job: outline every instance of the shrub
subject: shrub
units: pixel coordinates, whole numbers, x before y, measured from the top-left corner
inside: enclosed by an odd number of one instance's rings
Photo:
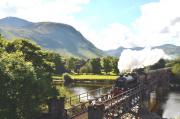
[[[180,64],[178,63],[174,65],[172,69],[172,71],[176,78],[180,79]]]
[[[64,84],[68,84],[73,82],[73,80],[70,74],[66,73],[64,73],[62,77],[63,81],[64,79]]]

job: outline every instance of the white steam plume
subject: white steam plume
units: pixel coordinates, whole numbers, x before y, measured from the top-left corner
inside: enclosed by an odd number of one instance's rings
[[[128,70],[132,70],[138,68],[144,68],[142,67],[152,65],[154,64],[160,60],[161,58],[165,59],[169,58],[164,52],[163,50],[159,49],[152,49],[149,47],[148,47],[144,48],[145,49],[139,51],[127,49],[122,52],[120,58],[119,57],[118,68],[120,72],[123,72]]]

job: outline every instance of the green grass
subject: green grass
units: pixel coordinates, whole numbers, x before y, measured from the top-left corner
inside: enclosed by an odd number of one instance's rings
[[[93,75],[91,74],[85,75],[86,74],[82,75],[84,74],[80,75],[76,74],[71,74],[71,77],[75,80],[114,80],[119,76],[115,75]],[[53,79],[62,80],[62,76],[53,76]]]
[[[107,75],[72,75],[73,79],[78,79],[80,80],[83,79],[81,80],[85,79],[98,80],[114,80],[118,77],[117,76]]]
[[[62,76],[59,76],[55,75],[57,76],[53,76],[51,77],[55,80],[62,80]]]

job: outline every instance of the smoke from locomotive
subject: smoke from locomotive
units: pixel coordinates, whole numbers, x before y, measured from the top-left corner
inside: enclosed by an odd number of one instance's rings
[[[145,49],[139,51],[133,50],[128,49],[123,51],[120,56],[118,64],[118,68],[120,72],[124,72],[128,70],[132,71],[133,69],[142,68],[145,66],[153,65],[154,64],[160,60],[161,58],[165,59],[169,58],[164,52],[163,50],[159,49],[152,49],[149,47],[148,47],[144,48]]]

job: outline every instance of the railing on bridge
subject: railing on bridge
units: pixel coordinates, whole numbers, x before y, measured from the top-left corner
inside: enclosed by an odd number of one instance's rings
[[[118,95],[106,100],[100,103],[104,104],[105,108],[104,116],[105,118],[109,118],[120,117],[118,116],[122,115],[127,112],[133,107],[137,106],[138,102],[140,101],[141,97],[141,91],[143,90],[143,86],[142,85],[138,85],[137,87],[130,89]],[[137,111],[137,109],[133,110],[136,111]],[[139,107],[135,107],[137,108]]]
[[[110,96],[110,92],[112,88],[112,86],[108,86],[108,87],[99,88],[95,90],[88,91],[88,92],[77,95],[72,96],[65,99],[65,105],[66,115],[68,115],[68,118],[73,118],[73,117],[83,113],[83,112],[87,111],[88,105],[93,104],[94,104],[99,101],[103,101],[100,99],[105,95],[109,94]]]

